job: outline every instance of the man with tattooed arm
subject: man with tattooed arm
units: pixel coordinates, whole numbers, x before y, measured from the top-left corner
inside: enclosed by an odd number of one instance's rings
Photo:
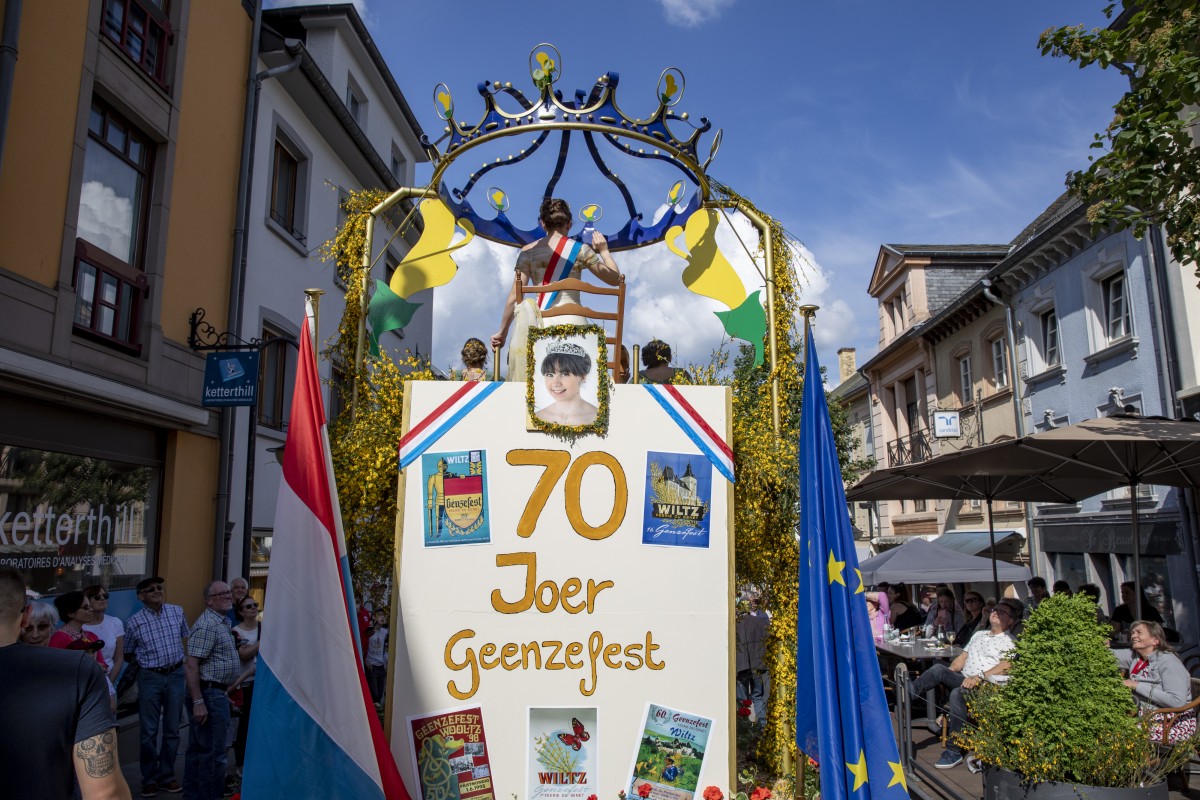
[[[34,800],[61,800],[71,797],[77,780],[83,800],[131,800],[130,790],[121,773],[117,749],[117,724],[110,709],[104,673],[89,652],[35,647],[17,642],[29,612],[24,580],[15,569],[0,566],[0,774],[3,778],[5,796]]]

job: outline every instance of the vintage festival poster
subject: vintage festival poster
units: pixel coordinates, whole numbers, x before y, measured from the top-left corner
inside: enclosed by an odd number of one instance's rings
[[[711,524],[712,465],[704,456],[697,454],[683,454],[648,451],[647,460],[642,542],[646,544],[681,547],[708,548]]]
[[[599,793],[599,764],[598,709],[570,707],[530,707],[528,711],[526,784],[528,800],[581,800]]]
[[[467,544],[486,544],[491,542],[487,488],[486,453],[482,450],[422,454],[422,482],[424,501],[424,547],[437,547]]]
[[[648,783],[650,787],[649,800],[692,800],[697,790],[713,722],[710,718],[650,703],[647,707],[644,724],[634,759],[626,792],[629,797],[638,797],[638,787]]]
[[[486,740],[480,706],[434,712],[428,715],[407,717],[412,740],[411,756],[423,800],[495,800]]]

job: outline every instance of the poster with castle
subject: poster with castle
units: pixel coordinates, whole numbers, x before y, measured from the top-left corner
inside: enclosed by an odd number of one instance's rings
[[[709,546],[712,475],[712,464],[699,454],[652,452],[647,453],[646,480],[643,516],[642,543],[653,545],[704,548]]]

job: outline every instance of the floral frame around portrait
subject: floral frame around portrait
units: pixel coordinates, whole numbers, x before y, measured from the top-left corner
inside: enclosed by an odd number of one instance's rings
[[[609,420],[609,398],[611,386],[608,367],[607,336],[602,326],[594,324],[562,324],[530,329],[526,358],[526,404],[528,429],[568,437],[590,434],[607,435]],[[539,366],[549,348],[554,346],[563,347],[571,352],[577,352],[576,348],[582,349],[591,360],[591,368],[587,377],[595,376],[596,418],[588,424],[570,425],[546,420],[539,415],[537,386],[543,379]]]

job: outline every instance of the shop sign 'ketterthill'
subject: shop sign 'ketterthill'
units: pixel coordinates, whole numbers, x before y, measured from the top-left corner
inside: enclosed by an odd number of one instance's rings
[[[207,358],[203,390],[202,405],[207,407],[234,406],[250,406],[256,404],[259,353],[255,351],[231,352],[209,353]]]

